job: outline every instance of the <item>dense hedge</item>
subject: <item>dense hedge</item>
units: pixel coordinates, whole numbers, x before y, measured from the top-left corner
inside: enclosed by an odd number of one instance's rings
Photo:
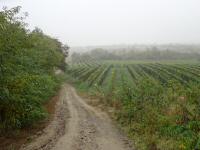
[[[35,30],[31,31],[26,28],[26,25],[23,21],[24,17],[19,16],[20,7],[16,7],[9,10],[5,9],[0,12],[0,131],[4,131],[9,129],[13,129],[20,128],[30,125],[46,116],[45,110],[43,109],[42,105],[48,98],[54,94],[58,86],[59,82],[54,75],[54,71],[56,67],[64,66],[64,55],[62,52],[62,44],[56,39],[50,37],[44,34],[40,29],[36,28]]]

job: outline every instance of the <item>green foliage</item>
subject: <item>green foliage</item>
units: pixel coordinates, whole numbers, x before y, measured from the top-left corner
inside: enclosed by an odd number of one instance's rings
[[[137,86],[133,87],[132,91],[133,90],[131,98],[129,93],[123,92],[120,100],[122,105],[118,111],[118,106],[116,111],[117,119],[129,134],[136,141],[136,146],[140,149],[150,149],[153,147],[157,149],[194,149],[200,145],[198,143],[200,131],[200,123],[199,119],[200,115],[199,106],[199,100],[200,96],[199,89],[199,85],[191,84],[189,89],[182,86],[176,83],[171,83],[170,87],[164,87],[158,82],[148,79],[144,79],[138,82]]]
[[[26,29],[26,25],[23,21],[24,17],[17,17],[21,7],[16,7],[10,10],[4,9],[4,11],[0,12],[0,81],[0,131],[4,131],[10,129],[22,128],[23,127],[28,126],[39,120],[40,120],[47,116],[47,114],[44,109],[43,105],[55,92],[60,82],[54,75],[55,68],[65,65],[64,59],[64,55],[62,52],[62,44],[56,39],[54,39],[44,34],[41,30],[37,28],[31,32]]]
[[[123,63],[123,62],[116,64],[102,64],[98,69],[96,63],[87,60],[87,62],[82,61],[81,64],[73,64],[69,71],[72,77],[76,80],[76,84],[83,91],[87,91],[100,97],[102,103],[114,109],[114,117],[133,140],[137,148],[147,150],[145,149],[153,150],[157,149],[172,150],[176,149],[181,150],[200,149],[200,90],[199,64],[171,64],[147,63],[139,64]],[[104,72],[108,66],[112,66],[105,75]],[[103,80],[101,84],[98,84],[98,78],[99,79]],[[90,65],[89,69],[86,67],[85,62]],[[97,84],[89,85],[88,85],[92,81]],[[84,80],[80,77],[84,75],[86,76]]]

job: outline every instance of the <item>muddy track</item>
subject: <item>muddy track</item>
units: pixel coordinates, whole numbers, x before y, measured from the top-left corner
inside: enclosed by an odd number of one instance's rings
[[[22,147],[23,150],[67,150],[129,150],[133,149],[130,143],[127,138],[120,133],[118,129],[114,126],[112,122],[107,115],[107,114],[85,103],[85,102],[82,98],[78,96],[75,90],[72,86],[65,84],[60,94],[60,99],[56,107],[56,111],[54,119],[41,136],[40,136],[34,141],[27,145]]]

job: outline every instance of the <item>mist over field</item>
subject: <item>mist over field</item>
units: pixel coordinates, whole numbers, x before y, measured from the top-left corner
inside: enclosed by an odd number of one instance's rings
[[[195,52],[199,53],[200,51],[200,44],[128,44],[123,44],[119,45],[119,44],[117,45],[108,45],[90,46],[76,47],[71,47],[71,53],[76,52],[82,53],[92,51],[90,50],[98,49],[100,48],[111,52],[114,51],[140,51],[153,50],[157,50],[161,51],[170,50],[180,52],[189,52],[187,53]]]

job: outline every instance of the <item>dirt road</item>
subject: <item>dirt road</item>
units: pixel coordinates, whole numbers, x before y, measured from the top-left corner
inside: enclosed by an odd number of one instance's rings
[[[78,96],[75,90],[72,86],[65,84],[60,94],[60,100],[57,105],[57,109],[54,120],[37,139],[27,145],[22,147],[23,150],[33,150],[40,149],[45,150],[49,149],[56,150],[130,150],[132,149],[126,137],[121,134],[118,129],[114,126],[112,122],[107,115],[107,114],[87,104],[82,98]]]

